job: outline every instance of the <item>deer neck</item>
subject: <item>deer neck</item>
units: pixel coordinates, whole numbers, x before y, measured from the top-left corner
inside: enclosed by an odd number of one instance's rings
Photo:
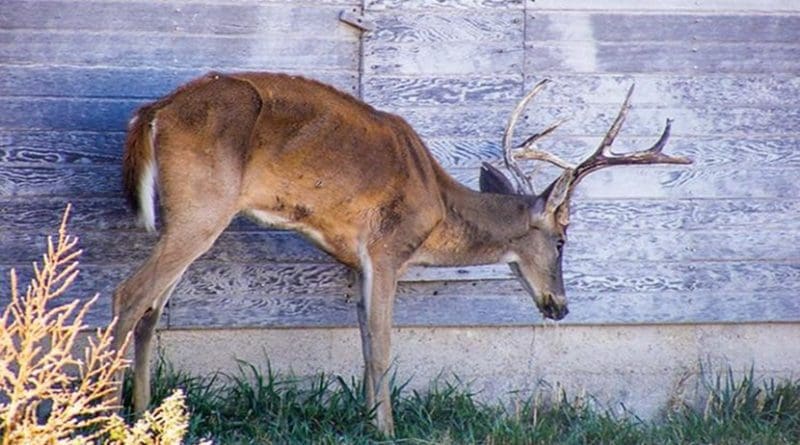
[[[524,196],[483,193],[472,190],[457,183],[445,188],[442,194],[445,211],[444,217],[432,232],[420,249],[416,263],[429,265],[450,266],[489,264],[508,261],[510,241],[526,234],[529,230],[530,218],[529,205]]]

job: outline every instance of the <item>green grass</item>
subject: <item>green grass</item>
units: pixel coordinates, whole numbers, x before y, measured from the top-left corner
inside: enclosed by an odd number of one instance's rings
[[[462,383],[439,382],[432,385],[429,391],[419,392],[408,389],[402,384],[393,384],[393,401],[396,423],[396,437],[393,442],[383,437],[370,426],[371,413],[366,411],[360,382],[326,375],[300,380],[279,375],[269,369],[264,374],[251,364],[241,363],[236,374],[199,378],[177,371],[163,361],[156,367],[153,382],[153,402],[158,403],[175,388],[184,388],[191,416],[187,444],[210,438],[217,444],[274,443],[357,444],[376,443],[429,444],[793,444],[800,444],[800,382],[758,384],[751,373],[738,379],[730,372],[719,374],[704,373],[703,388],[707,394],[703,400],[689,401],[662,419],[646,423],[633,416],[619,416],[597,409],[561,393],[547,401],[529,400],[511,408],[481,403]]]

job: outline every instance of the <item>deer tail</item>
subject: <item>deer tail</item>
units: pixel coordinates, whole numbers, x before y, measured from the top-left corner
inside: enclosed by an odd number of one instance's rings
[[[155,231],[155,211],[157,188],[157,171],[154,153],[154,149],[156,130],[155,110],[148,105],[138,110],[130,122],[125,143],[123,159],[123,186],[125,196],[137,219],[137,224],[143,227],[148,231]]]

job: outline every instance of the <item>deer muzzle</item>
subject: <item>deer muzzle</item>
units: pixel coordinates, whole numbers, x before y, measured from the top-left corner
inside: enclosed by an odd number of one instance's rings
[[[546,295],[543,303],[538,307],[544,317],[557,321],[563,319],[569,312],[566,302],[566,297],[559,297],[551,295]]]

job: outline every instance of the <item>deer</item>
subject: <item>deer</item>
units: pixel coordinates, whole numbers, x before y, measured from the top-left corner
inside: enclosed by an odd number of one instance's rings
[[[488,162],[481,165],[478,192],[450,177],[404,118],[377,109],[330,86],[306,78],[276,73],[210,73],[184,84],[167,96],[138,108],[128,127],[122,164],[124,193],[141,226],[152,232],[156,226],[156,195],[159,202],[160,235],[149,257],[113,292],[114,348],[123,348],[132,335],[134,347],[134,412],[143,413],[150,400],[149,365],[155,328],[165,305],[187,267],[208,250],[236,215],[245,215],[266,226],[295,231],[357,273],[360,291],[356,307],[363,357],[365,399],[375,427],[390,438],[394,431],[389,382],[393,304],[399,278],[409,266],[464,266],[507,263],[545,319],[560,320],[569,313],[561,268],[573,190],[587,174],[609,166],[646,164],[690,164],[690,159],[661,153],[670,136],[671,119],[652,148],[618,155],[610,149],[625,120],[633,91],[631,86],[620,110],[596,151],[576,166],[538,147],[537,142],[561,125],[557,122],[515,146],[512,142],[515,126],[529,103],[550,81],[541,81],[515,106],[502,139],[502,160],[512,179]],[[564,172],[539,194],[520,166],[520,160],[544,161],[560,167]]]

